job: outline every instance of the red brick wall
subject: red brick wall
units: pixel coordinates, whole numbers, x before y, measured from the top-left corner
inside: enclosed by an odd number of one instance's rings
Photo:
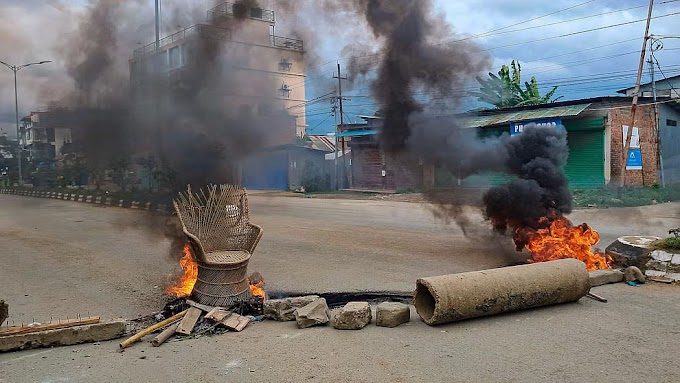
[[[653,106],[643,106],[637,109],[635,121],[635,126],[639,128],[640,140],[640,145],[642,154],[643,170],[626,170],[626,185],[652,185],[658,182],[658,168],[657,155],[658,151],[654,120],[654,110]],[[630,126],[631,122],[631,108],[627,108],[611,109],[608,114],[608,123],[611,128],[611,185],[617,185],[620,181],[623,146],[622,124]]]

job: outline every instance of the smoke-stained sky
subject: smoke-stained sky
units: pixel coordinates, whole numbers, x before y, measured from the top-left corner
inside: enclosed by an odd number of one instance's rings
[[[521,29],[625,8],[640,7],[628,11],[572,22],[472,39],[490,52],[495,70],[503,63],[517,58],[523,62],[523,74],[528,78],[534,74],[541,84],[563,83],[558,93],[570,99],[601,95],[615,95],[614,90],[633,85],[644,23],[638,23],[600,31],[503,48],[507,45],[640,19],[646,16],[646,0],[596,0],[579,7],[528,23],[523,23],[507,29]],[[72,86],[62,56],[63,39],[77,25],[74,21],[83,10],[87,0],[4,0],[0,6],[0,60],[13,63],[47,60],[56,60],[50,64],[28,68],[19,72],[20,113],[24,115],[56,98]],[[455,28],[456,33],[471,36],[500,28],[565,8],[583,3],[588,0],[568,0],[557,2],[534,0],[518,2],[504,0],[472,1],[434,0],[435,6]],[[306,42],[307,49],[314,49],[320,57],[308,74],[307,99],[333,91],[332,76],[337,58],[344,65],[349,56],[343,57],[342,49],[353,40],[352,35],[345,38],[336,34],[320,34],[312,47]],[[13,136],[14,102],[12,72],[0,66],[0,128]],[[164,14],[164,27],[168,32],[200,20],[204,13],[195,11],[209,9],[215,1],[209,0],[186,0],[187,14]],[[680,74],[680,39],[667,39],[662,50],[656,54],[667,77]],[[357,114],[371,114],[374,110],[367,87],[359,85],[351,92],[352,100],[345,103],[347,115],[352,121]],[[308,106],[310,133],[323,133],[332,130],[333,117],[320,124],[329,114],[328,103]],[[141,44],[153,41],[153,0],[144,0],[149,5],[139,11],[148,14],[148,23],[129,27]],[[680,15],[652,20],[651,32],[658,35],[677,35],[677,25]],[[654,16],[680,12],[680,2],[657,1]],[[587,77],[602,73],[612,73],[610,80],[587,84],[572,77],[581,76]],[[284,17],[279,13],[277,31],[291,30]],[[343,25],[353,25],[341,18]]]

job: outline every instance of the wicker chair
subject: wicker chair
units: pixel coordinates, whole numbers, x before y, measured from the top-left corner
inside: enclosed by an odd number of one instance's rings
[[[191,245],[198,267],[198,277],[192,293],[194,299],[203,304],[226,307],[251,298],[251,292],[246,275],[248,262],[263,233],[260,227],[249,222],[249,210],[246,190],[229,185],[211,185],[198,193],[193,193],[190,188],[180,194],[173,202],[174,208]]]

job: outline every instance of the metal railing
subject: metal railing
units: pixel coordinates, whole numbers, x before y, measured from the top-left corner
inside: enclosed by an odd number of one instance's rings
[[[272,46],[294,50],[304,51],[303,40],[295,39],[272,35],[270,37]]]
[[[212,19],[226,15],[242,18],[248,18],[257,19],[269,22],[275,22],[275,16],[274,11],[260,8],[252,8],[245,5],[225,2],[207,11],[208,19]]]
[[[231,32],[227,29],[204,24],[197,24],[160,39],[159,44],[159,49],[180,40],[184,39],[193,35],[198,35],[204,38],[211,38],[215,39],[226,40],[231,38]],[[133,57],[139,57],[153,53],[156,49],[156,43],[153,42],[133,51]]]

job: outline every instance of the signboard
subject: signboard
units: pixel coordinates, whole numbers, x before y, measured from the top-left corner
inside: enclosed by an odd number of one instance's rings
[[[642,170],[642,157],[641,153],[640,144],[639,127],[633,127],[630,143],[630,147],[628,152],[626,164],[626,170]],[[625,125],[622,125],[622,144],[625,148],[625,140],[627,136],[628,132],[629,126]]]
[[[532,124],[539,126],[545,126],[557,128],[558,126],[562,125],[561,119],[544,119],[542,120],[538,120],[528,121],[517,123],[512,123],[510,131],[511,135],[519,134],[523,132],[525,126]]]

